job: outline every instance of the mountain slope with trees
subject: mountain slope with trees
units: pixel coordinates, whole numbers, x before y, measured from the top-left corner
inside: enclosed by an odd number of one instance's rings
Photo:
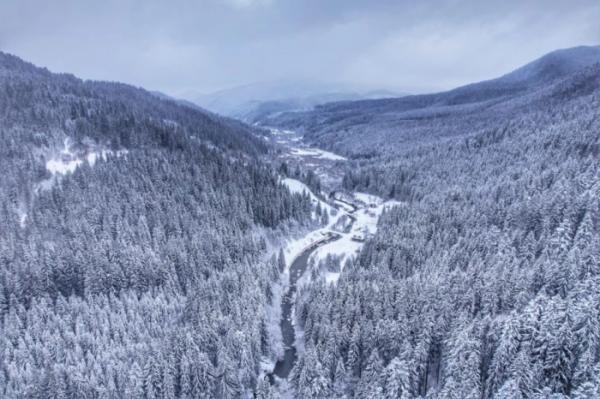
[[[424,109],[419,116],[403,119],[402,114],[372,113],[368,106],[353,117],[350,109],[360,109],[365,103],[335,104],[309,114],[290,116],[281,123],[304,126],[306,138],[328,148],[336,148],[354,159],[345,172],[344,185],[348,190],[365,191],[404,202],[381,216],[376,236],[366,243],[360,255],[346,266],[336,287],[323,282],[305,289],[295,310],[304,333],[305,354],[293,372],[292,382],[301,397],[410,398],[591,398],[600,396],[600,142],[600,65],[590,65],[492,103],[479,103],[470,109],[462,105],[439,114],[437,105]]]
[[[279,274],[277,264],[267,258],[265,234],[310,221],[310,198],[290,193],[273,170],[259,159],[270,150],[254,129],[237,122],[159,98],[144,90],[116,83],[82,81],[70,75],[53,74],[6,54],[0,54],[0,285],[0,397],[7,398],[235,398],[256,388],[261,358],[272,356],[265,318]],[[68,142],[80,165],[71,173],[52,176],[47,161],[67,162],[63,147]],[[106,155],[91,163],[84,160],[95,150]]]

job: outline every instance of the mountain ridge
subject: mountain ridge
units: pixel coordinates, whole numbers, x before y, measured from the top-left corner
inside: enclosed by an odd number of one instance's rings
[[[376,130],[395,131],[403,130],[401,125],[410,121],[457,117],[464,115],[486,115],[486,118],[498,118],[492,112],[497,109],[503,112],[532,101],[548,101],[554,95],[552,90],[559,90],[563,81],[565,86],[574,85],[585,86],[585,79],[580,76],[589,75],[590,82],[594,82],[600,60],[600,47],[597,46],[558,50],[550,53],[498,78],[459,87],[445,92],[410,96],[388,99],[337,102],[320,105],[313,110],[304,112],[289,112],[262,119],[260,123],[265,125],[300,130],[308,140],[324,140],[329,134],[339,142],[347,139],[344,132],[350,131],[354,134],[364,134],[377,135]],[[326,147],[332,149],[335,139],[327,139]],[[562,87],[573,95],[582,94],[572,89]],[[583,78],[583,82],[575,83]],[[575,60],[571,59],[574,54]]]
[[[549,61],[567,61],[573,53],[577,53],[586,62],[576,62],[571,65],[567,65],[562,71],[557,71],[550,80],[558,79],[592,64],[600,62],[600,46],[581,46],[572,48],[553,51],[510,72],[493,79],[472,83],[446,91],[427,94],[411,95],[387,99],[377,99],[337,102],[320,105],[315,108],[329,111],[336,108],[355,108],[361,106],[370,110],[382,112],[415,108],[422,108],[434,105],[457,105],[494,99],[526,90],[531,87],[532,79],[526,79],[524,75],[536,76],[548,66]],[[543,82],[536,81],[534,86],[540,83],[547,83],[548,79],[539,79]],[[381,110],[377,110],[377,106],[381,106]]]
[[[195,106],[183,104],[175,99],[158,96],[146,89],[119,82],[110,82],[81,79],[71,74],[54,73],[45,68],[38,67],[14,55],[0,52],[0,83],[11,93],[19,93],[19,107],[14,110],[12,115],[4,116],[5,123],[13,119],[17,122],[40,127],[52,126],[66,134],[80,134],[69,124],[65,125],[62,121],[66,119],[78,119],[82,124],[101,123],[106,125],[104,131],[114,138],[115,135],[136,136],[139,142],[178,140],[176,135],[191,136],[211,142],[219,147],[240,150],[244,152],[263,152],[267,150],[264,142],[256,137],[260,130],[233,119],[218,115]],[[137,121],[141,130],[141,124],[154,125],[154,136],[141,136],[135,133],[135,126],[127,131],[126,127],[133,120]],[[35,114],[35,108],[43,105],[48,110],[45,114],[32,118],[30,113]],[[96,138],[102,138],[103,132],[95,127],[90,129]],[[173,131],[173,125],[164,121],[177,122],[178,127],[173,135],[167,132]],[[62,143],[63,137],[57,137],[58,143]],[[100,107],[92,112],[94,105]]]

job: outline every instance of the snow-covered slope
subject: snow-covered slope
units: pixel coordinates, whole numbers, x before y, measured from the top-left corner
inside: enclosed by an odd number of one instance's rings
[[[105,161],[112,156],[118,157],[128,154],[127,150],[114,151],[98,146],[84,150],[75,151],[71,138],[67,137],[63,143],[63,148],[57,153],[52,154],[46,162],[46,168],[51,175],[51,177],[39,183],[37,189],[49,189],[60,176],[72,173],[86,161],[92,167],[100,159]]]
[[[127,154],[128,150],[113,151],[100,146],[94,146],[85,150],[75,151],[72,140],[68,137],[63,140],[63,148],[56,152],[49,155],[45,164],[46,170],[50,173],[50,177],[39,182],[34,185],[34,193],[38,195],[40,190],[48,190],[63,176],[75,172],[76,169],[85,163],[94,166],[98,160],[106,161],[111,157],[120,157]],[[26,227],[28,216],[25,205],[19,209],[19,223],[22,228]]]
[[[332,211],[332,207],[326,202],[317,197],[310,189],[310,188],[303,183],[298,180],[290,178],[283,178],[282,183],[293,193],[303,194],[305,193],[309,195],[314,206],[320,205],[322,210],[330,212]]]
[[[53,175],[64,175],[73,172],[86,161],[92,167],[98,159],[106,160],[109,156],[114,155],[118,157],[124,155],[129,151],[126,150],[114,151],[102,148],[97,148],[94,150],[78,153],[74,153],[71,139],[67,138],[64,141],[64,146],[61,152],[55,155],[46,162],[46,169]]]
[[[307,148],[298,147],[296,148],[292,148],[291,151],[292,154],[298,156],[309,156],[317,158],[326,159],[335,161],[340,160],[346,160],[346,158],[328,151],[323,150],[314,148],[307,149]]]
[[[572,48],[556,50],[499,78],[498,81],[507,82],[527,82],[530,84],[543,82],[555,79],[562,76],[565,76],[586,67],[600,62],[600,46],[581,46]]]

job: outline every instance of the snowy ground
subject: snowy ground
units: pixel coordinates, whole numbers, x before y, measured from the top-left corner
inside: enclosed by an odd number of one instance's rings
[[[56,154],[52,155],[46,163],[46,169],[53,175],[48,179],[39,183],[38,189],[50,189],[58,177],[72,173],[86,161],[92,167],[100,159],[105,161],[111,156],[119,157],[127,154],[128,150],[113,151],[103,148],[95,148],[91,150],[75,152],[73,148],[73,142],[67,137],[64,141],[62,150]]]
[[[326,239],[328,233],[332,232],[332,227],[335,225],[342,213],[332,207],[332,206],[318,198],[305,184],[297,180],[285,177],[282,181],[289,189],[293,193],[302,193],[306,192],[310,197],[315,207],[320,204],[322,210],[328,212],[330,217],[328,225],[316,230],[315,230],[300,238],[289,240],[284,246],[284,252],[287,268],[289,268],[294,259],[300,255],[304,250],[319,241]]]
[[[280,161],[286,162],[292,170],[299,165],[303,170],[310,169],[321,179],[322,186],[326,191],[340,185],[343,174],[343,168],[339,166],[348,160],[346,158],[337,154],[317,148],[309,147],[302,143],[302,136],[296,132],[270,128],[271,134],[268,139],[273,143],[279,146],[281,152],[278,157]]]
[[[92,166],[100,159],[105,161],[112,157],[120,157],[127,154],[127,150],[114,151],[94,145],[85,150],[75,151],[71,140],[68,136],[63,142],[63,148],[48,157],[45,166],[47,171],[50,172],[50,177],[37,183],[33,189],[36,194],[41,190],[48,190],[53,186],[60,177],[72,173],[85,162]],[[24,203],[19,212],[19,221],[22,228],[26,227],[28,215],[26,209],[27,207]]]
[[[305,192],[309,194],[315,206],[320,202],[322,210],[327,210],[330,214],[329,224],[298,239],[290,240],[285,246],[284,252],[288,269],[296,257],[300,255],[305,249],[317,242],[325,239],[328,234],[339,234],[341,238],[337,240],[319,247],[310,258],[316,262],[325,259],[328,254],[341,258],[342,267],[345,260],[358,253],[364,244],[364,240],[375,234],[378,220],[385,208],[402,204],[396,201],[383,201],[380,197],[363,193],[354,193],[352,198],[346,198],[358,208],[352,213],[353,207],[341,201],[335,201],[340,209],[336,209],[327,203],[321,200],[303,183],[294,179],[287,178],[282,181],[292,192],[299,193]],[[345,214],[347,218],[353,218],[354,222],[349,232],[345,232],[334,228]],[[336,283],[341,273],[327,272],[325,277],[328,282]]]
[[[277,358],[281,358],[284,353],[283,341],[281,333],[280,322],[282,315],[281,303],[289,287],[289,269],[296,258],[300,255],[309,247],[319,242],[328,238],[327,234],[337,219],[334,215],[330,214],[330,221],[327,226],[296,236],[292,234],[282,242],[278,243],[283,250],[285,259],[286,267],[280,281],[272,287],[273,291],[273,298],[272,305],[267,310],[267,326],[270,339],[272,352]],[[297,180],[289,178],[285,178],[281,181],[293,193],[306,193],[310,196],[313,206],[313,217],[317,217],[314,211],[319,203],[323,211],[334,213],[338,213],[333,207],[320,199],[303,183]],[[261,378],[273,372],[277,359],[269,358],[263,358],[261,361]],[[279,247],[269,249],[270,253],[276,255],[279,253]]]
[[[297,147],[291,149],[291,153],[296,156],[303,157],[313,157],[331,160],[335,161],[342,160],[340,161],[346,160],[346,158],[330,152],[318,149],[312,148],[307,148]]]
[[[381,198],[374,196],[354,193],[355,199],[354,203],[359,207],[355,212],[350,215],[356,218],[349,233],[341,233],[341,239],[327,244],[317,249],[311,257],[316,263],[325,259],[328,254],[339,258],[341,262],[341,272],[326,272],[325,278],[327,282],[334,283],[338,280],[346,259],[357,254],[364,244],[364,240],[372,236],[376,233],[378,220],[384,209],[401,204],[396,201],[390,201],[384,202]]]

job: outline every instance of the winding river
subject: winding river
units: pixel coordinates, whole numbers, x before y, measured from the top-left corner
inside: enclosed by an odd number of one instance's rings
[[[295,329],[292,317],[292,312],[295,301],[295,297],[298,281],[306,271],[308,265],[308,261],[313,252],[321,246],[339,239],[340,235],[331,234],[330,236],[312,245],[303,251],[292,263],[290,267],[290,275],[289,288],[286,294],[283,298],[281,306],[282,310],[282,316],[280,324],[285,351],[283,359],[278,361],[270,378],[272,383],[274,382],[273,375],[282,379],[286,379],[296,362],[297,358],[297,353],[295,345]]]
[[[280,324],[284,346],[284,357],[276,363],[273,373],[270,376],[271,383],[274,383],[274,376],[285,380],[289,375],[297,360],[297,352],[295,344],[295,329],[292,311],[295,303],[298,280],[303,276],[308,266],[308,261],[311,256],[318,248],[341,238],[341,234],[329,233],[329,236],[305,249],[291,264],[289,273],[289,289],[283,298],[281,306],[282,310],[282,316]],[[343,202],[352,207],[352,210],[346,213],[349,217],[350,221],[349,228],[356,220],[352,214],[358,209],[354,204],[343,201],[336,200],[336,201]]]
[[[296,332],[293,317],[293,310],[295,304],[298,280],[303,276],[308,267],[308,261],[312,254],[320,247],[349,235],[356,221],[355,212],[359,209],[356,204],[339,198],[335,198],[335,191],[329,199],[342,214],[348,217],[348,222],[343,231],[335,232],[330,230],[325,237],[306,248],[293,260],[289,270],[289,286],[288,290],[282,299],[281,308],[281,318],[280,325],[284,348],[284,356],[275,365],[274,369],[269,375],[270,383],[274,384],[279,380],[286,380],[295,365],[298,357],[296,345]],[[287,149],[281,156],[283,161],[289,162],[291,168],[295,164],[311,165],[320,178],[330,183],[328,188],[339,186],[343,174],[338,162],[346,158],[318,149],[299,145],[301,137],[293,132],[271,129],[275,143]]]

